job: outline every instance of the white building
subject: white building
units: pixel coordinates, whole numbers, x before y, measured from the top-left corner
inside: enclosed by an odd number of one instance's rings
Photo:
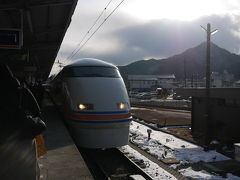
[[[155,89],[159,87],[166,88],[174,88],[175,79],[175,75],[173,74],[169,75],[128,75],[128,79],[130,88],[130,90],[157,90]]]
[[[224,71],[221,75],[219,72],[212,72],[211,77],[211,86],[214,87],[228,87],[232,85],[234,81],[234,75],[229,73],[225,70]]]
[[[222,75],[218,72],[212,72],[211,77],[211,86],[214,87],[222,87]]]
[[[240,87],[240,80],[239,80],[235,82],[234,85],[236,87]]]

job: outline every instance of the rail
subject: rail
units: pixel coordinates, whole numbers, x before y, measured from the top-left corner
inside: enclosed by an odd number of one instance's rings
[[[101,150],[103,149],[83,149],[79,148],[80,151],[92,174],[95,179],[99,180],[120,180],[124,179],[128,180],[132,179],[131,176],[135,175],[139,175],[143,177],[144,179],[149,180],[154,180],[146,173],[135,163],[127,157],[119,150],[116,148]]]

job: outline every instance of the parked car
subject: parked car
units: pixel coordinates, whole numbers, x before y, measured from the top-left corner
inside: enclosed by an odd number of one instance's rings
[[[154,96],[152,94],[148,93],[144,92],[146,93],[139,93],[137,96],[137,98],[142,99],[150,99]]]
[[[136,98],[136,97],[138,93],[133,91],[130,91],[128,95],[129,95],[130,98]]]
[[[183,100],[185,98],[183,96],[177,95],[175,92],[173,95],[173,100]]]

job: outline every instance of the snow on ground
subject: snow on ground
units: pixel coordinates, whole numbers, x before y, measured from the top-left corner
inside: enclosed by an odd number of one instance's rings
[[[151,176],[155,180],[177,180],[174,176],[170,174],[166,171],[160,167],[155,163],[152,162],[144,156],[140,154],[140,153],[133,149],[129,146],[128,145],[121,148],[124,153],[128,153],[126,155],[129,157],[134,157],[134,159],[141,160],[143,160],[146,167],[144,170],[145,172]]]
[[[130,127],[130,137],[132,142],[136,144],[142,149],[146,150],[149,153],[155,156],[159,159],[164,158],[175,158],[179,160],[181,164],[192,163],[201,161],[208,162],[219,161],[224,160],[228,160],[229,158],[215,151],[211,151],[205,152],[202,147],[196,145],[175,137],[166,133],[164,133],[160,131],[156,131],[151,129],[152,133],[151,134],[151,138],[148,142],[148,136],[147,129],[149,129],[149,127],[143,125],[133,121]]]
[[[190,166],[189,168],[183,169],[182,168],[179,172],[185,176],[189,178],[200,180],[240,180],[240,177],[235,176],[229,173],[228,173],[226,178],[224,178],[220,176],[216,175],[212,175],[208,173],[208,172],[204,170],[200,171],[196,171],[192,170],[192,169]]]
[[[140,175],[131,175],[130,178],[132,178],[134,180],[145,180],[145,178]]]
[[[148,140],[148,135],[147,130],[150,128],[139,123],[132,121],[130,128],[130,137],[132,142],[138,145],[138,147],[146,151],[150,154],[160,159],[165,158],[175,158],[180,161],[180,164],[184,164],[195,163],[200,161],[209,162],[225,160],[228,160],[229,158],[215,151],[211,151],[205,152],[202,147],[196,145],[178,138],[169,134],[158,131],[151,129],[151,138],[152,139]],[[179,172],[185,176],[190,177],[193,179],[197,179],[201,180],[205,179],[212,180],[229,180],[231,179],[236,180],[240,180],[240,177],[235,176],[231,174],[227,174],[227,177],[225,178],[215,175],[213,175],[205,171],[195,171],[190,167],[188,168],[179,170]],[[152,176],[158,179],[166,179],[166,177],[159,176],[155,176],[157,167],[158,167],[158,173],[164,175],[164,170],[154,163],[152,166],[152,162],[148,160],[150,169],[148,172]],[[138,158],[143,159],[142,155],[138,155],[134,151],[130,150],[128,146],[124,146],[125,150]],[[176,165],[171,166],[176,168]],[[175,178],[170,176],[168,177]]]

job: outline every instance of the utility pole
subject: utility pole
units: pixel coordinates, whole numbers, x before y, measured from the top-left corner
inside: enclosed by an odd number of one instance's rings
[[[192,72],[191,81],[191,88],[195,87],[193,85],[194,78],[194,74]]]
[[[187,86],[186,73],[186,60],[184,58],[184,85],[185,89]]]
[[[215,30],[211,31],[211,26],[209,22],[207,25],[207,29],[201,26],[206,32],[207,33],[207,37],[206,54],[206,82],[205,99],[205,124],[206,132],[204,141],[205,147],[205,148],[203,149],[208,150],[209,145],[212,137],[212,133],[213,129],[212,128],[212,124],[210,114],[211,116],[210,93],[210,83],[211,75],[210,58],[210,47],[211,41],[210,39],[211,35],[217,32],[217,30]]]
[[[195,77],[195,86],[197,89],[198,85],[198,72]]]
[[[210,82],[210,44],[211,30],[211,26],[208,22],[207,27],[207,41],[206,56],[206,91],[207,89],[206,93],[207,91],[209,96]]]

